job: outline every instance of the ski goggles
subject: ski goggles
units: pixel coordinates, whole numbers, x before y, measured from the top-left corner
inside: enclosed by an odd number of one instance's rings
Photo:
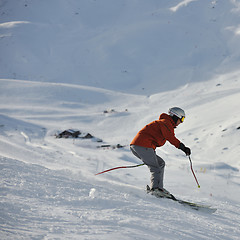
[[[180,120],[182,124],[185,118],[183,115],[180,119]]]

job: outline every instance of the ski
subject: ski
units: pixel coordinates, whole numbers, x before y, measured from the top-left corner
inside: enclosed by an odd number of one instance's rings
[[[182,205],[186,207],[188,207],[195,210],[208,213],[212,213],[216,212],[217,209],[215,208],[210,207],[212,206],[200,204],[187,201],[183,200],[177,198],[171,194],[171,197],[165,197],[155,194],[151,191],[149,186],[147,184],[147,190],[146,188],[147,193],[149,193],[158,198],[161,198],[170,199],[177,202]]]

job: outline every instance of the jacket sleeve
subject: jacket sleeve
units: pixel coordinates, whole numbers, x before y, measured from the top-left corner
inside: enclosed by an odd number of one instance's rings
[[[179,148],[180,144],[180,142],[175,136],[174,132],[174,128],[170,126],[168,126],[168,124],[163,122],[161,127],[162,133],[164,138],[177,148]]]

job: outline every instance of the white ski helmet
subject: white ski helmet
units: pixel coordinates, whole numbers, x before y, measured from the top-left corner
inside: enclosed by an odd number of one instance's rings
[[[184,110],[178,107],[173,107],[169,109],[168,114],[171,116],[175,116],[179,118],[181,122],[183,122],[185,118],[185,114]]]

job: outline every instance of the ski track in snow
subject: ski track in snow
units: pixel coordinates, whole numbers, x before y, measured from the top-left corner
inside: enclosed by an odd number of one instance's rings
[[[148,237],[164,239],[228,239],[231,233],[231,239],[238,239],[239,235],[239,217],[238,212],[239,204],[223,202],[216,200],[215,204],[218,208],[218,213],[211,215],[188,209],[174,202],[167,200],[156,199],[149,195],[144,194],[141,189],[131,189],[131,186],[126,189],[114,184],[107,184],[107,189],[105,182],[94,182],[91,184],[79,174],[74,175],[67,171],[50,170],[38,165],[26,164],[16,160],[5,158],[1,158],[1,194],[2,198],[1,203],[1,235],[7,239],[22,238],[27,239],[56,238],[60,238],[75,239],[79,238],[86,239],[104,239],[112,237],[128,239],[150,239]],[[95,191],[90,194],[93,188]]]

